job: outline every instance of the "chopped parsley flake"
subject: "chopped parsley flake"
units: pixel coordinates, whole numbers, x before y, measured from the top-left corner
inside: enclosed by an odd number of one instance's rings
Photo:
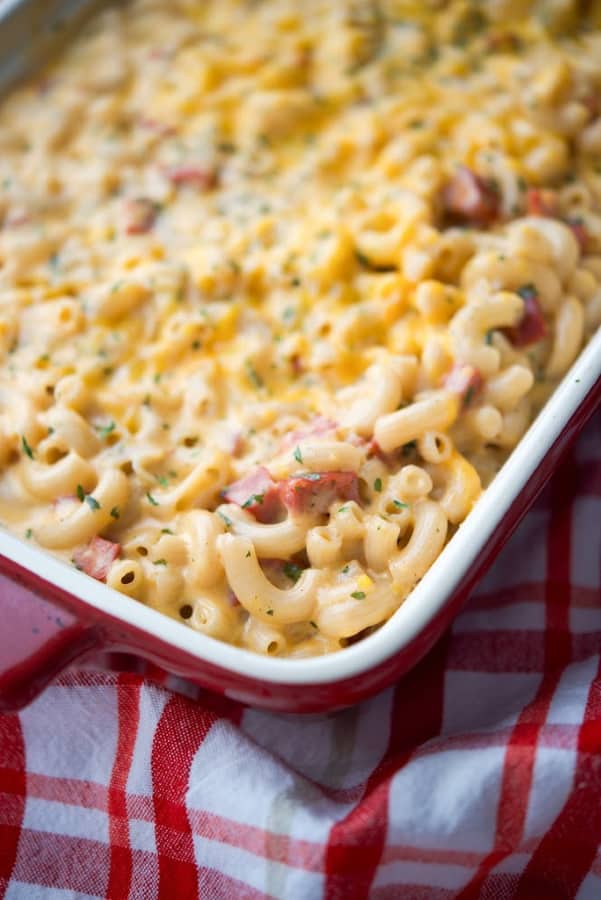
[[[485,339],[485,343],[488,345],[492,345],[493,341],[493,330],[491,329],[486,332]]]
[[[348,564],[343,567],[342,572],[344,574],[348,574],[349,570],[350,570],[350,566]]]
[[[160,533],[172,535],[175,533],[170,529],[168,528],[162,528]]]
[[[99,503],[93,496],[89,495],[85,495],[85,501],[92,510],[97,510],[101,508]]]
[[[22,435],[22,448],[24,453],[31,459],[33,459],[33,451],[24,435]]]
[[[303,460],[300,448],[297,446],[294,451],[293,455],[295,460],[300,464],[302,464]]]
[[[155,475],[156,479],[159,484],[163,487],[167,487],[168,485],[168,481],[167,477],[163,476]]]
[[[367,594],[363,591],[354,591],[356,592],[352,592],[350,596],[355,599],[365,599],[366,595]]]
[[[409,507],[409,504],[402,502],[397,499],[393,499],[392,503],[396,508],[400,509],[404,509]]]
[[[165,566],[167,565],[167,561],[163,558],[156,560],[152,563],[157,566],[160,565]]]
[[[218,514],[225,524],[227,528],[231,527],[232,523],[231,519],[223,513],[217,510]]]
[[[81,484],[78,484],[76,488],[76,494],[79,500],[83,503],[85,498],[85,493],[83,488]]]
[[[25,531],[25,535],[26,539],[31,539],[33,534],[33,532],[31,528],[29,528]]]
[[[150,492],[146,492],[146,496],[151,505],[155,506],[159,505],[158,501],[154,498]]]
[[[375,491],[377,492],[381,492],[382,490],[382,482],[381,478],[376,478],[373,486]]]
[[[245,509],[255,504],[262,504],[264,499],[264,494],[253,494],[242,504],[242,508]]]
[[[298,581],[303,571],[301,567],[296,564],[291,562],[288,562],[284,565],[283,570],[284,574],[292,581],[295,583]]]
[[[106,437],[114,431],[116,427],[116,423],[112,420],[108,425],[99,427],[97,429],[101,437],[104,438]]]
[[[264,384],[263,380],[255,368],[250,360],[245,360],[245,366],[248,378],[255,388],[262,388]]]
[[[533,283],[529,283],[518,287],[516,293],[524,300],[530,299],[534,299],[537,295],[537,291],[536,287]]]

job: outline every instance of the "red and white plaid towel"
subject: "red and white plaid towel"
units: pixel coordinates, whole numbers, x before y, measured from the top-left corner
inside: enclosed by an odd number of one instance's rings
[[[194,699],[178,696],[135,675],[68,674],[18,716],[0,717],[0,896],[12,900],[62,900],[74,897],[186,900],[190,898],[370,898],[536,900],[601,898],[601,421],[596,418],[452,629],[427,658],[395,688],[356,708],[329,716],[295,717],[259,712],[199,692]]]

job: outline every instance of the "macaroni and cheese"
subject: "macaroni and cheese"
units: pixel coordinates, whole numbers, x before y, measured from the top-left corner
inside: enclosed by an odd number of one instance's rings
[[[123,593],[218,639],[269,654],[297,657],[336,651],[386,622],[436,559],[601,321],[601,5],[572,3],[352,1],[137,0],[103,10],[49,70],[5,99],[0,109],[0,519],[6,527]]]

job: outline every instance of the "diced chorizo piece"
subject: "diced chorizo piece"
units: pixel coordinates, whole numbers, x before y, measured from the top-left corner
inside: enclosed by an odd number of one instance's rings
[[[281,508],[279,485],[272,478],[268,470],[261,465],[242,478],[228,486],[222,491],[222,495],[227,502],[233,503],[248,511],[259,521],[265,524],[275,521]]]
[[[459,166],[453,178],[443,187],[442,196],[444,210],[450,216],[465,222],[483,225],[492,222],[499,216],[500,208],[500,200],[498,192],[491,183],[464,166]]]
[[[526,285],[516,291],[524,300],[524,313],[519,323],[515,326],[503,329],[503,333],[514,346],[521,347],[536,343],[547,335],[547,326],[540,305],[537,292],[533,285]]]
[[[311,512],[320,514],[327,512],[331,504],[338,499],[359,501],[358,479],[356,473],[345,471],[334,471],[321,473],[307,473],[289,478],[281,484],[281,495],[283,503],[290,512],[297,513]]]
[[[212,168],[206,166],[191,164],[184,164],[176,166],[168,167],[164,170],[167,177],[174,186],[191,186],[203,191],[208,191],[215,187],[217,183],[217,172]]]
[[[127,234],[134,235],[148,233],[152,228],[156,220],[159,210],[159,206],[153,201],[148,198],[142,197],[130,198],[125,201],[125,230]]]
[[[526,195],[526,205],[528,215],[544,217],[555,217],[558,213],[558,200],[556,191],[550,189],[528,188]]]
[[[450,391],[458,395],[462,400],[464,406],[469,406],[472,402],[477,393],[482,389],[483,381],[480,371],[476,368],[470,365],[458,363],[454,366],[444,379],[444,386]]]
[[[100,581],[105,581],[112,563],[119,557],[121,550],[120,544],[95,536],[86,546],[76,550],[73,557],[75,564],[88,575]]]

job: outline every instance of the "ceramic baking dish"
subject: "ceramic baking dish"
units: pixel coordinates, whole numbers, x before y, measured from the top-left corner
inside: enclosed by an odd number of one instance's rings
[[[232,699],[287,712],[321,711],[350,705],[387,686],[414,665],[441,635],[548,479],[568,445],[601,402],[601,331],[592,339],[494,481],[433,566],[392,618],[374,634],[339,653],[317,658],[290,660],[265,657],[213,640],[111,589],[2,530],[0,535],[0,711],[16,708],[32,699],[55,674],[79,658],[123,652],[136,655]],[[0,0],[0,78],[5,84],[19,76],[40,58],[58,36],[68,34],[74,21],[96,4],[90,0],[4,3]]]

